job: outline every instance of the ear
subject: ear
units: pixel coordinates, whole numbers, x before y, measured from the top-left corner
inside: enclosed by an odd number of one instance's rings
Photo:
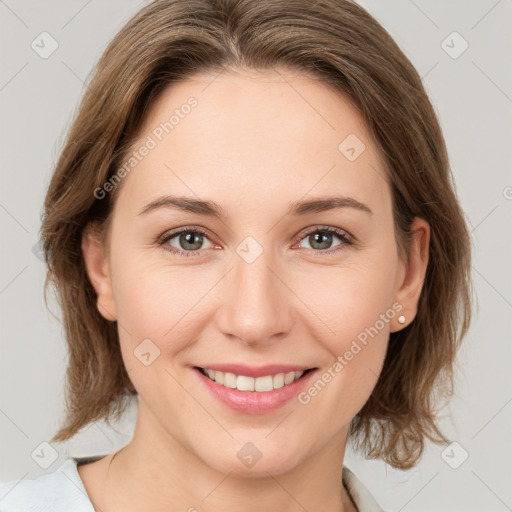
[[[411,226],[411,237],[409,245],[409,252],[408,261],[402,263],[402,268],[399,274],[396,286],[395,300],[402,305],[402,309],[395,317],[391,326],[391,333],[400,330],[411,323],[417,313],[417,308],[425,277],[429,258],[430,228],[429,224],[422,218],[416,217]],[[399,323],[398,319],[402,314],[405,318],[405,323]]]
[[[110,271],[106,251],[97,226],[93,224],[89,224],[84,230],[82,235],[81,246],[84,258],[87,274],[97,294],[97,304],[98,310],[103,317],[110,321],[117,321],[116,311],[111,282]]]

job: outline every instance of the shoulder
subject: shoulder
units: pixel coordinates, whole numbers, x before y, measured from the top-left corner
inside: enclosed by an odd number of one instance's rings
[[[0,512],[95,512],[77,470],[77,458],[68,458],[60,467],[53,471],[28,480],[23,479],[16,481],[0,482]]]
[[[369,491],[351,470],[347,467],[343,465],[342,481],[355,504],[359,512],[385,512],[376,501],[375,499]]]

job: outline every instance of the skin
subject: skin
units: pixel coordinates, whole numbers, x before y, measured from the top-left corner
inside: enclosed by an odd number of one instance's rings
[[[257,72],[239,69],[215,74],[202,73],[167,88],[148,113],[134,148],[139,148],[156,127],[193,95],[199,104],[123,179],[105,246],[92,228],[84,232],[82,247],[88,274],[97,294],[98,309],[105,318],[117,321],[124,363],[139,394],[139,410],[133,440],[118,453],[78,468],[86,489],[98,510],[196,510],[221,511],[299,510],[356,511],[340,480],[349,423],[369,398],[381,372],[390,332],[401,329],[414,319],[428,260],[429,225],[418,217],[414,222],[408,262],[400,261],[394,235],[391,192],[380,155],[360,115],[347,99],[305,74],[282,69]],[[402,326],[395,315],[317,396],[304,406],[294,399],[275,411],[256,416],[233,411],[203,389],[191,367],[202,363],[243,362],[256,366],[273,363],[298,363],[325,371],[344,353],[359,333],[376,322],[397,301],[407,322]],[[164,207],[139,216],[142,207],[165,193],[211,200],[220,204],[227,214],[224,220]],[[286,214],[289,202],[337,194],[352,197],[369,206],[372,215],[351,207],[298,216]],[[174,254],[154,242],[160,234],[178,227],[207,229],[208,234],[190,258]],[[353,244],[346,244],[334,234],[326,250],[304,232],[316,227],[336,227],[353,236]],[[337,147],[350,134],[355,134],[367,147],[358,158],[350,162]],[[133,354],[137,346],[148,337],[160,349],[160,356],[147,367]],[[249,264],[235,250],[247,236],[252,236],[263,250],[260,256]],[[236,453],[250,441],[263,455],[251,469],[242,464]],[[167,246],[186,250],[177,235]]]

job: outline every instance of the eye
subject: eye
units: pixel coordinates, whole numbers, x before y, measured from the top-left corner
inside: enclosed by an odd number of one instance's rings
[[[337,228],[327,226],[323,227],[317,227],[303,234],[301,240],[306,240],[309,245],[307,248],[323,254],[329,254],[343,249],[344,245],[350,245],[351,241],[348,235],[343,231]],[[333,239],[337,238],[342,242],[333,249],[332,248]]]
[[[213,245],[206,235],[206,231],[198,228],[186,228],[170,233],[166,233],[157,241],[158,245],[169,251],[186,257],[200,254],[200,250],[212,247]],[[203,246],[205,239],[209,242],[211,246],[203,247]]]
[[[200,255],[202,250],[214,247],[214,245],[207,236],[207,232],[200,228],[185,228],[170,232],[166,232],[158,238],[157,244],[166,250],[178,255],[186,257]],[[329,226],[318,226],[303,234],[299,241],[305,240],[310,247],[305,247],[321,254],[328,254],[342,250],[344,246],[352,244],[350,236],[342,230]],[[332,249],[333,239],[338,239],[342,243],[336,244]],[[204,246],[205,240],[210,245]]]

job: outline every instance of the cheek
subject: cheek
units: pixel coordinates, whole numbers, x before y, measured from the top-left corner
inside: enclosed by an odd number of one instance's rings
[[[169,365],[169,356],[178,362],[187,355],[187,346],[200,336],[210,318],[209,314],[216,310],[207,310],[209,292],[217,278],[206,270],[201,271],[181,265],[173,266],[168,263],[165,257],[158,258],[157,262],[153,261],[146,255],[135,251],[124,253],[124,257],[114,260],[113,273],[113,286],[122,352],[126,368],[135,370],[140,378],[141,362],[136,356],[148,351],[157,355],[154,368]],[[142,375],[152,375],[149,371]],[[139,378],[131,375],[135,379]]]
[[[344,421],[356,414],[370,396],[380,374],[386,353],[390,329],[390,323],[397,314],[393,306],[395,271],[397,261],[392,245],[388,251],[381,250],[364,254],[357,262],[337,268],[329,268],[323,276],[318,273],[306,280],[299,280],[300,285],[299,296],[308,298],[307,302],[308,306],[314,314],[315,338],[325,348],[329,355],[319,376],[322,381],[312,390],[312,394],[322,394],[323,398],[318,402],[318,406],[338,410]],[[329,390],[324,394],[325,387]],[[340,407],[340,402],[346,406]],[[311,400],[317,400],[311,396]]]
[[[338,354],[346,350],[351,340],[356,338],[377,323],[377,328],[386,334],[389,330],[389,320],[394,314],[392,307],[394,293],[395,263],[392,250],[387,258],[385,252],[381,251],[380,257],[365,255],[356,262],[354,257],[348,264],[320,269],[306,276],[295,279],[294,291],[301,297],[310,309],[317,324],[316,335],[320,335],[332,354]],[[384,326],[380,320],[382,315],[388,315]]]
[[[114,296],[120,321],[124,321],[134,330],[161,338],[178,322],[180,322],[208,290],[208,283],[203,272],[188,269],[182,265],[173,265],[167,262],[165,255],[155,258],[155,254],[149,254],[148,249],[135,250],[124,252],[123,257],[113,258],[113,282]]]
[[[368,400],[376,384],[384,363],[389,337],[389,324],[381,320],[375,313],[379,308],[364,301],[366,311],[361,311],[352,307],[343,309],[353,315],[343,319],[343,313],[338,315],[338,320],[331,323],[335,336],[327,332],[320,341],[329,353],[316,377],[298,398],[300,403],[311,410],[311,415],[318,418],[329,417],[329,425],[326,433],[334,434],[342,424],[347,426]]]

